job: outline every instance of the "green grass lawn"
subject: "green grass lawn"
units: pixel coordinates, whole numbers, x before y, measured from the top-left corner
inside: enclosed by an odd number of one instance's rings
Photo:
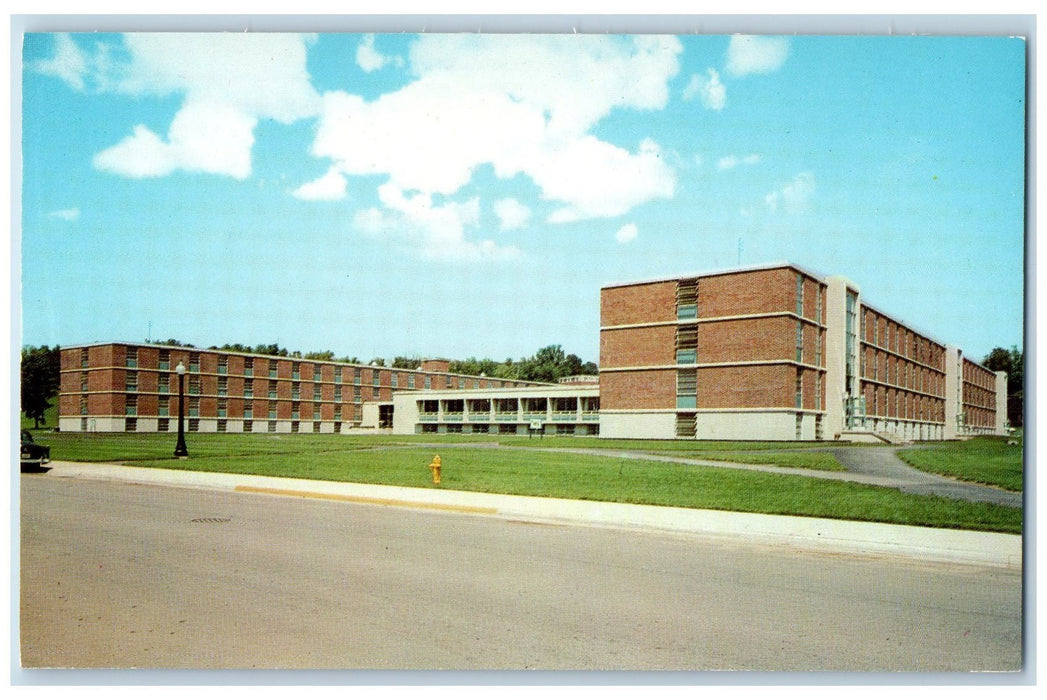
[[[1007,437],[979,437],[972,440],[929,445],[921,449],[902,450],[897,453],[899,457],[914,468],[967,481],[991,485],[1014,491],[1021,491],[1023,487],[1023,458],[1021,441],[1016,445],[1008,445]]]
[[[173,459],[174,438],[169,435],[81,434],[41,434],[40,441],[51,446],[54,460],[114,462],[142,466],[434,488],[427,465],[437,452],[443,460],[442,485],[445,489],[808,516],[1019,533],[1022,526],[1022,510],[935,497],[904,494],[896,490],[805,477],[597,455],[540,450],[494,449],[477,443],[494,443],[495,439],[421,436],[239,435],[190,434],[187,438],[191,459]],[[533,441],[525,439],[505,441],[520,447],[582,446],[572,439]],[[744,447],[735,445],[716,451],[725,457]],[[600,441],[601,448],[622,449],[618,441]],[[761,451],[759,462],[773,457],[770,447]],[[696,445],[691,443],[679,453],[690,457]],[[635,450],[639,441],[628,441]]]

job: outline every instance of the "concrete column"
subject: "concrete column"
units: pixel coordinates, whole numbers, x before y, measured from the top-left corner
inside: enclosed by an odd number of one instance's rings
[[[826,368],[825,383],[825,405],[824,434],[834,440],[846,427],[846,409],[845,404],[848,393],[857,393],[857,386],[846,387],[846,300],[848,287],[856,291],[856,286],[845,278],[838,276],[828,277],[825,299],[826,328],[824,364]],[[856,377],[859,366],[855,365]]]
[[[945,356],[945,400],[944,439],[949,440],[955,439],[959,436],[958,423],[959,416],[962,411],[962,352],[955,346],[947,345]]]
[[[995,373],[996,379],[996,398],[995,435],[1007,435],[1008,422],[1007,413],[1008,393],[1007,389],[1008,377],[1007,373],[1003,371],[998,371]]]

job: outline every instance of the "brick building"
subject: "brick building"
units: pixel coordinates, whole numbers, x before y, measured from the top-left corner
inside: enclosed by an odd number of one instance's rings
[[[535,420],[557,432],[623,438],[766,440],[940,440],[976,434],[1006,434],[1006,374],[992,372],[964,356],[961,349],[941,343],[863,301],[859,287],[841,276],[824,277],[789,263],[606,286],[601,291],[599,387],[582,378],[563,386],[451,374],[447,360],[431,360],[414,370],[159,345],[112,343],[63,348],[59,424],[61,431],[176,431],[179,362],[185,364],[188,430],[204,432],[342,433],[353,429],[397,426],[398,432],[525,432]]]
[[[601,289],[600,373],[601,436],[612,437],[791,440],[947,439],[962,435],[1006,432],[1006,378],[964,358],[959,349],[941,344],[862,301],[858,287],[842,277],[824,277],[788,263],[613,285]]]
[[[355,428],[391,425],[392,392],[399,390],[453,390],[520,387],[541,384],[452,374],[447,360],[425,361],[416,371],[375,366],[149,344],[106,343],[63,348],[61,352],[61,386],[59,402],[59,429],[72,432],[172,432],[177,430],[178,403],[178,377],[174,370],[181,362],[185,367],[185,410],[188,431],[215,432],[339,433]]]

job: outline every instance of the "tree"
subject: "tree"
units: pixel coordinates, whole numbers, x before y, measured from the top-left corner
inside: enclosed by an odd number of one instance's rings
[[[1005,371],[1008,375],[1007,389],[1008,399],[1008,420],[1011,426],[1018,427],[1023,426],[1024,392],[1024,353],[1015,346],[1009,350],[999,347],[993,349],[983,360],[981,364],[991,371]]]
[[[409,357],[401,356],[395,356],[391,364],[391,368],[402,369],[407,369],[414,370],[421,366],[421,358],[414,356]]]
[[[34,427],[38,428],[45,419],[45,411],[53,405],[49,400],[57,394],[60,386],[60,350],[57,346],[52,349],[45,345],[39,348],[29,346],[22,349],[21,358],[21,407],[26,416],[34,420]]]

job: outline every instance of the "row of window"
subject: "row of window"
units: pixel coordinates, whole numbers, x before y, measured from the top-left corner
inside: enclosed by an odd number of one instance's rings
[[[237,422],[242,432],[259,432],[255,430],[256,424],[260,426],[264,422],[246,420]],[[138,428],[138,418],[125,418],[125,432],[136,432]],[[169,419],[159,419],[157,423],[157,432],[171,432],[171,425]],[[191,419],[187,421],[186,428],[187,432],[199,432],[200,424],[199,419]],[[225,420],[218,420],[216,424],[216,432],[221,433],[229,432],[229,422]],[[277,433],[277,420],[264,421],[267,433]],[[304,426],[317,435],[321,432],[321,422],[316,421]],[[303,432],[301,422],[291,421],[291,433],[297,433]],[[342,433],[342,423],[335,421],[333,425],[333,433]],[[87,419],[81,419],[81,430],[86,432],[88,428]]]
[[[401,376],[406,376],[405,387],[409,389],[423,388],[432,390],[432,375],[395,369],[371,368],[371,384],[376,387],[381,386],[381,376],[384,372],[391,388],[398,388]],[[246,357],[241,376],[252,379],[259,364],[268,372],[268,379],[287,379],[278,375],[278,360],[254,358],[253,362]],[[349,383],[348,372],[352,369],[352,383],[356,385],[362,384],[363,367],[332,367],[334,384]],[[481,378],[454,377],[439,374],[445,379],[443,388],[453,388],[456,383],[458,389],[480,389]],[[132,370],[139,368],[139,348],[126,348],[125,367]],[[172,371],[170,351],[161,349],[159,353],[158,367],[160,371]],[[188,369],[189,374],[198,374],[200,370],[200,353],[190,353]],[[217,375],[226,375],[229,371],[229,356],[219,355],[217,359]],[[329,366],[308,363],[304,365],[311,368],[311,382],[322,382],[322,367]],[[290,380],[302,380],[302,363],[295,361],[292,365]],[[488,384],[493,388],[513,387],[521,384],[511,381],[489,380]],[[89,369],[88,349],[81,349],[81,368]],[[417,386],[419,376],[422,380],[421,386]]]
[[[865,308],[861,318],[861,336],[864,342],[932,367],[940,368],[944,367],[945,349],[936,343],[867,308]]]
[[[293,420],[302,419],[316,419],[320,417],[320,407],[315,404],[307,404],[304,413],[300,404],[291,403],[291,416]],[[361,411],[359,407],[352,405],[334,406],[335,419],[357,420]],[[170,417],[177,414],[177,399],[172,398],[168,401],[160,401],[157,406],[157,417]],[[125,397],[124,412],[126,416],[139,416],[138,395],[129,395]],[[191,418],[200,417],[200,399],[191,397],[186,403],[186,417]],[[228,418],[228,405],[223,401],[218,401],[215,416],[219,418]],[[277,419],[278,403],[268,400],[266,407],[267,416],[271,419]],[[248,403],[240,407],[243,419],[254,419],[254,406]],[[81,397],[80,408],[81,415],[88,415],[86,397]]]
[[[866,379],[939,396],[944,396],[945,378],[943,374],[867,346],[861,357],[861,376]]]

